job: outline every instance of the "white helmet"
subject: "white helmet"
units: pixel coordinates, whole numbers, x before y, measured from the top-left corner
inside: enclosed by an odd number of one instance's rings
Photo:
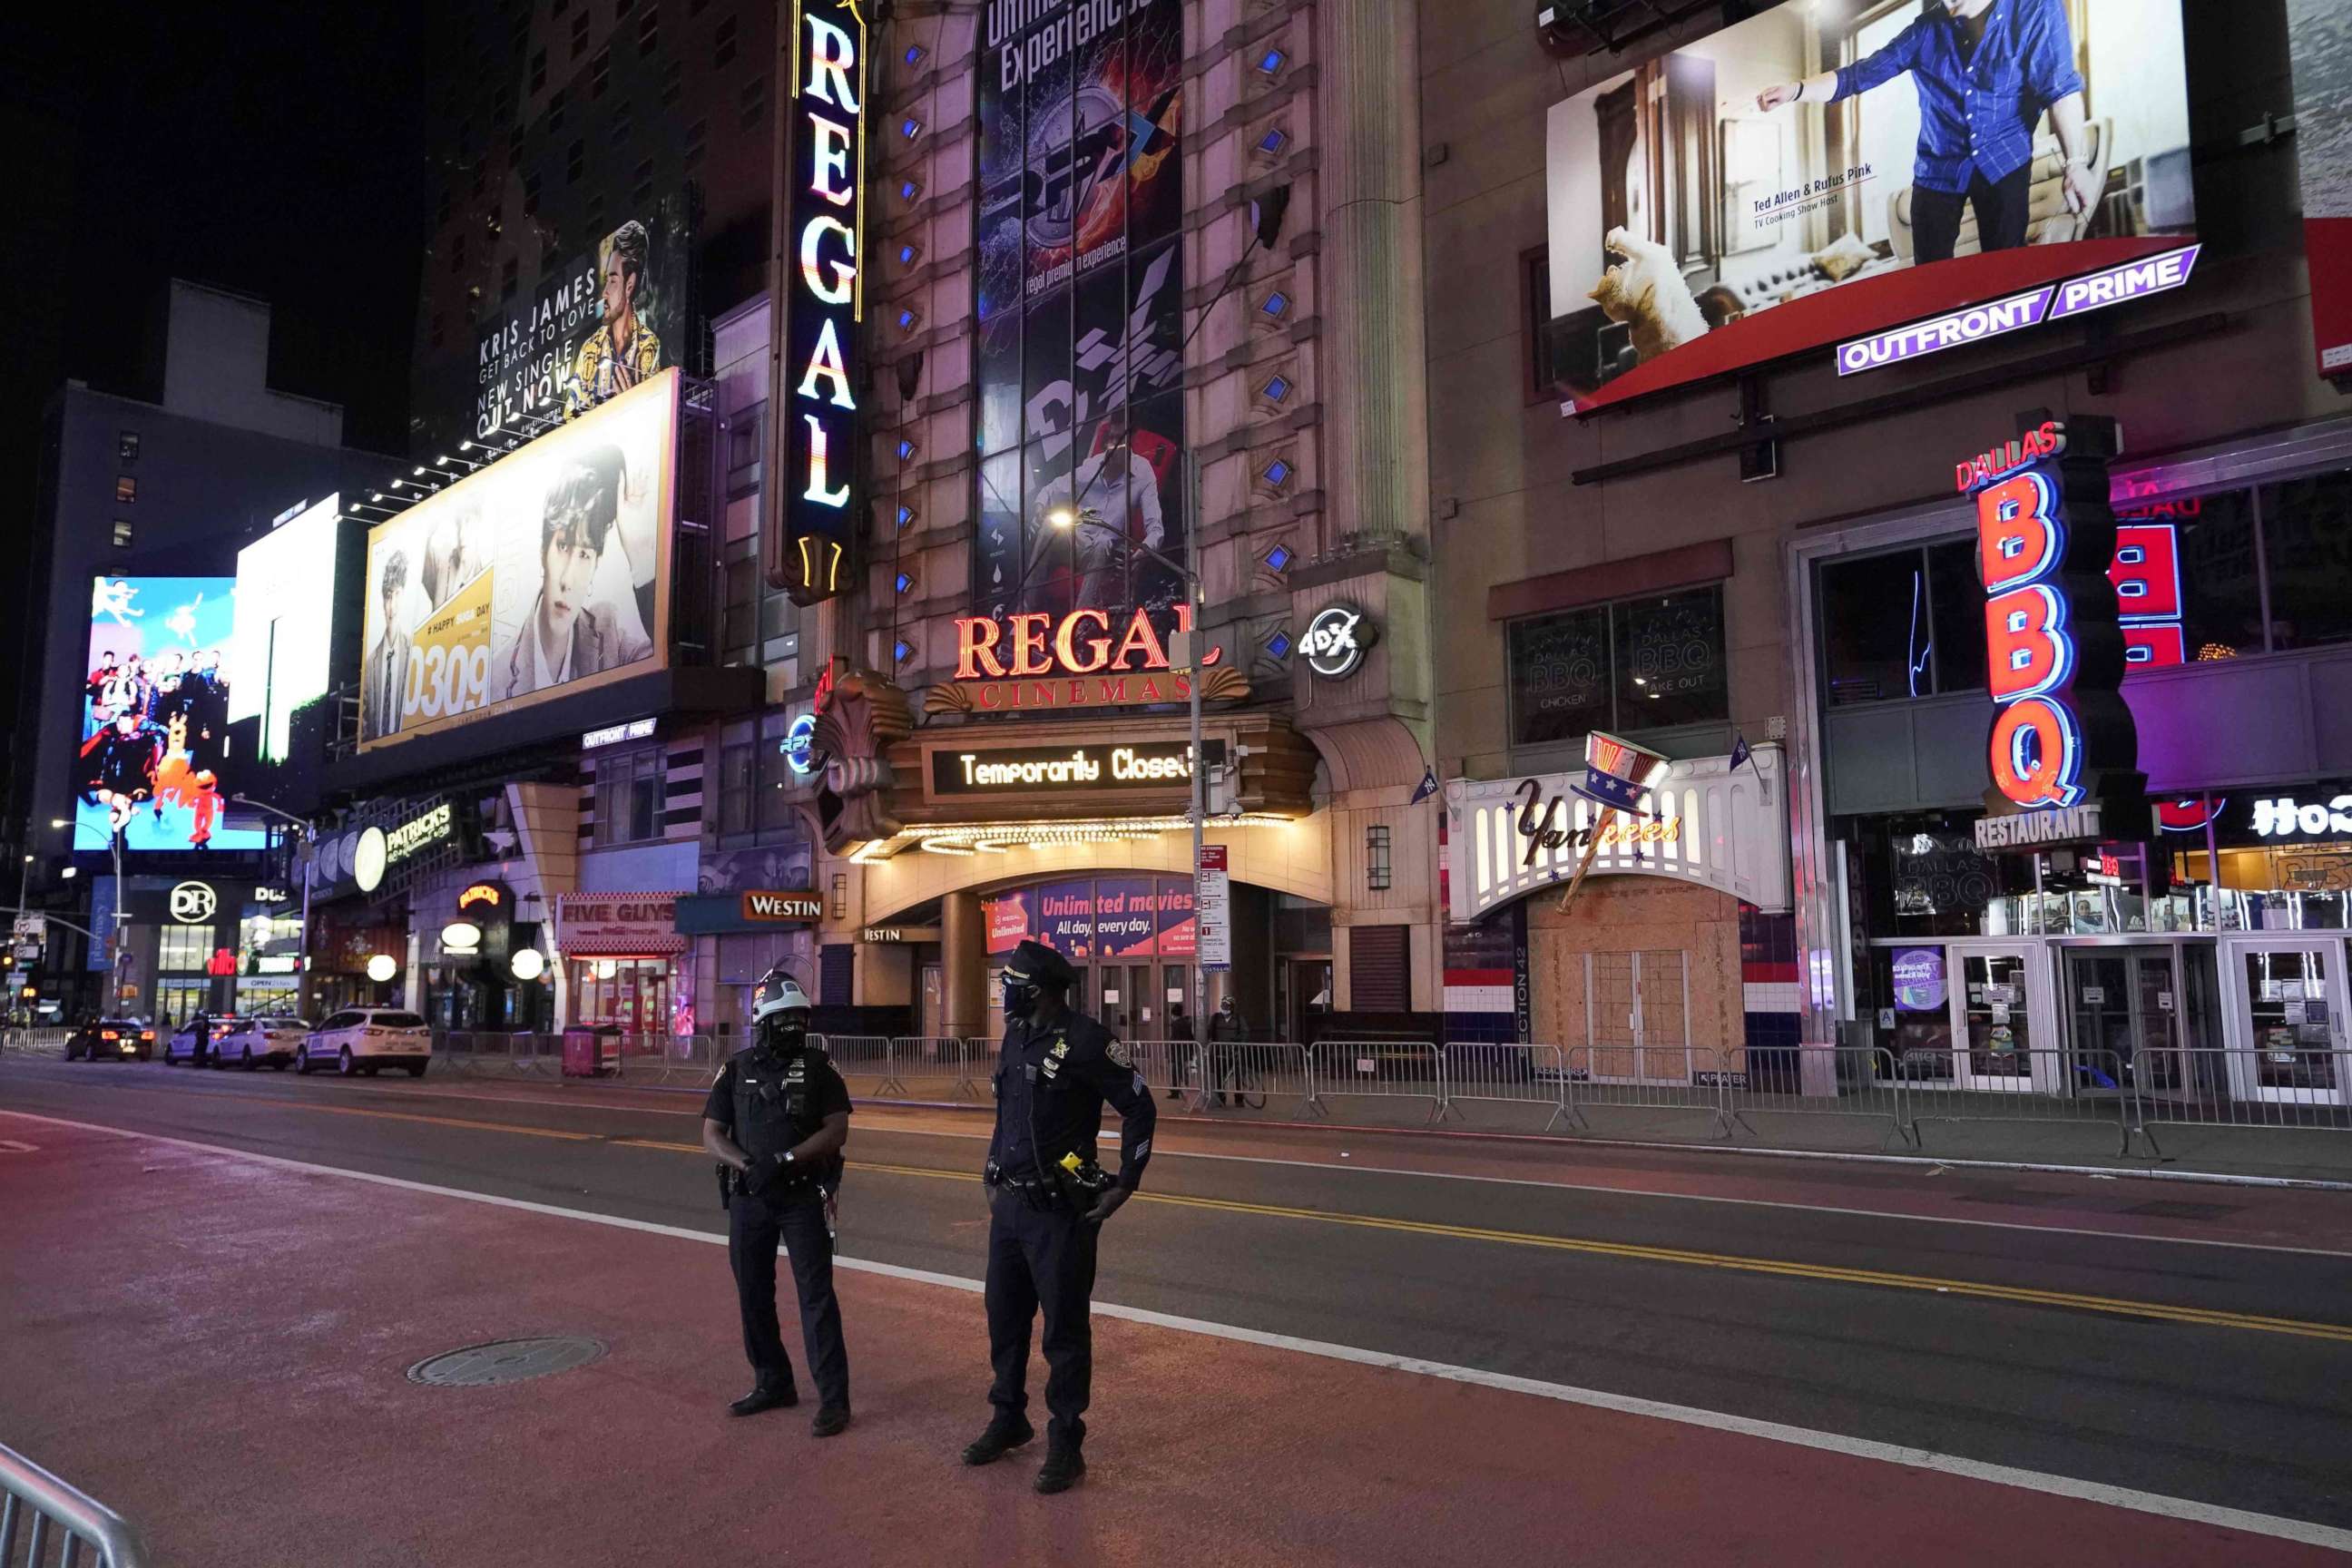
[[[752,1011],[754,1024],[763,1023],[772,1016],[796,1010],[803,1016],[801,1020],[804,1026],[814,1008],[806,994],[791,975],[778,968],[770,971],[759,983],[754,992]]]

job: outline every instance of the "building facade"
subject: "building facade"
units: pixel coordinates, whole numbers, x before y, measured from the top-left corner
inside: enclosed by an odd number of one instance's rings
[[[1965,311],[2011,284],[1913,294],[1908,319],[1955,310],[1947,339],[1868,336],[1900,318],[1823,322],[1816,305],[1853,276],[1926,274],[1916,221],[1930,161],[1845,75],[1919,18],[1916,6],[1751,6],[1730,47],[1717,6],[1629,37],[1537,37],[1520,8],[1496,3],[1422,14],[1421,99],[1427,179],[1438,766],[1457,786],[1447,865],[1456,910],[1485,916],[1457,968],[1468,984],[1516,969],[1522,1038],[1653,1052],[1633,1076],[1681,1078],[1685,1046],[1741,1072],[1799,1043],[1874,1047],[1922,1087],[2053,1089],[2090,1069],[2264,1094],[2343,1096],[2324,1050],[2345,1045],[2340,728],[2347,426],[2338,390],[2318,375],[2301,232],[2285,7],[2169,7],[2068,5],[2053,94],[2082,92],[2080,142],[2040,130],[2016,153],[2037,206],[2021,250],[1995,258],[1970,217],[1947,277],[2063,278],[2050,245],[2085,244],[2077,270],[2197,243],[2183,285],[1985,340]],[[2154,829],[2019,853],[1979,847],[1979,822],[2008,814],[1987,760],[1993,712],[1977,502],[1954,491],[1955,467],[2044,427],[2116,421],[2123,450],[2109,467],[2124,681]],[[1648,820],[1685,819],[1663,846],[1603,844],[1592,877],[1563,910],[1546,827],[1593,825],[1572,800],[1553,818],[1476,806],[1580,768],[1588,730],[1618,731],[1680,760]],[[1623,300],[1646,266],[1694,306],[1679,334],[1706,375],[1663,374],[1654,319]],[[1754,863],[1693,834],[1697,823],[1772,826],[1779,845]],[[1728,352],[1780,321],[1779,351]],[[1743,778],[1746,802],[1682,786]]]

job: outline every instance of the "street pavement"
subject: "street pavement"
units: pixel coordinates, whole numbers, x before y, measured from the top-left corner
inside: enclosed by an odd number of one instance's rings
[[[1090,1477],[1070,1499],[1032,1497],[1035,1452],[974,1476],[953,1455],[984,1420],[980,1114],[860,1108],[839,1243],[859,1421],[842,1440],[814,1443],[802,1411],[732,1422],[722,1406],[745,1386],[718,1209],[689,1099],[597,1086],[306,1079],[0,1058],[0,1438],[136,1518],[173,1563],[701,1562],[744,1551],[804,1562],[1764,1563],[2304,1563],[2352,1544],[2352,1198],[2333,1193],[1812,1163],[1385,1133],[1165,1124],[1147,1191],[1105,1235]],[[610,1353],[586,1369],[492,1390],[425,1389],[403,1374],[427,1355],[487,1341],[557,1331],[593,1335]]]

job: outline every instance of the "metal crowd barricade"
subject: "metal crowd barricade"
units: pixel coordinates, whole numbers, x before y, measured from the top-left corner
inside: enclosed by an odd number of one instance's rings
[[[872,1097],[907,1094],[905,1088],[896,1076],[890,1037],[885,1036],[812,1035],[811,1041],[824,1050],[844,1079],[871,1079],[875,1086],[866,1092]]]
[[[1600,1044],[1571,1047],[1566,1054],[1568,1121],[1573,1130],[1593,1131],[1588,1112],[1594,1108],[1653,1113],[1691,1111],[1706,1113],[1717,1137],[1729,1137],[1733,1130],[1728,1104],[1727,1070],[1721,1052],[1703,1047]]]
[[[1447,1114],[1439,1048],[1433,1042],[1423,1041],[1322,1039],[1306,1048],[1309,1107],[1320,1113],[1325,1098],[1368,1098],[1384,1100],[1428,1100],[1432,1104],[1426,1121],[1433,1124]]]
[[[84,1547],[93,1548],[96,1568],[144,1568],[152,1561],[140,1532],[121,1516],[14,1450],[0,1446],[0,1565],[16,1565],[21,1542],[25,1568],[45,1568],[54,1552],[56,1563],[72,1568],[84,1562]]]
[[[1186,1096],[1198,1106],[1200,1077],[1193,1042],[1188,1039],[1145,1039],[1120,1041],[1136,1070],[1143,1076],[1148,1089],[1155,1095]]]
[[[1894,1062],[1920,1142],[1927,1121],[2007,1121],[2045,1125],[2112,1126],[2116,1130],[2119,1153],[2128,1153],[2139,1109],[2125,1061],[2114,1051],[2056,1047],[2030,1047],[1999,1052],[1908,1054]]]
[[[2287,1044],[2273,1047],[2191,1047],[2138,1051],[2124,1067],[2132,1096],[2132,1115],[2126,1130],[2126,1148],[2133,1133],[2145,1138],[2151,1154],[2159,1153],[2153,1130],[2158,1126],[2352,1131],[2352,1051]]]
[[[1272,1106],[1280,1115],[1296,1111],[1319,1116],[1328,1114],[1315,1092],[1307,1047],[1279,1042],[1213,1041],[1205,1044],[1200,1070],[1191,1075],[1196,1107],[1219,1111],[1265,1111]]]
[[[947,1037],[898,1037],[890,1040],[891,1078],[909,1098],[923,1098],[906,1087],[908,1083],[944,1084],[944,1089],[930,1091],[961,1100],[982,1098],[978,1081],[986,1076],[985,1065],[990,1058],[987,1041]]]
[[[1726,1066],[1724,1080],[1727,1110],[1732,1122],[1755,1136],[1763,1137],[1746,1114],[1833,1116],[1864,1119],[1887,1118],[1891,1125],[1890,1135],[1916,1147],[1919,1139],[1893,1052],[1881,1047],[1809,1046],[1789,1050],[1745,1049],[1738,1067]]]
[[[30,1055],[61,1056],[66,1040],[71,1031],[68,1026],[50,1027],[12,1027],[5,1030],[5,1047],[6,1050]]]
[[[1444,1045],[1440,1055],[1443,1110],[1459,1115],[1454,1107],[1460,1101],[1481,1101],[1550,1108],[1542,1131],[1548,1131],[1569,1116],[1567,1068],[1562,1052],[1556,1046],[1501,1043],[1454,1042]]]

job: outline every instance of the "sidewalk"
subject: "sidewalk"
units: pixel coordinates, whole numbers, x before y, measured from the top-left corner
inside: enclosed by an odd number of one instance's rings
[[[8,1203],[0,1206],[0,1300],[6,1309],[2,1439],[136,1520],[165,1564],[793,1562],[950,1564],[1852,1563],[1918,1565],[2315,1563],[2344,1560],[2315,1547],[1861,1457],[1129,1321],[1098,1317],[1093,1471],[1077,1493],[1048,1500],[1028,1490],[1037,1454],[971,1473],[953,1456],[986,1415],[980,1304],[953,1286],[857,1271],[842,1277],[859,1420],[842,1439],[811,1440],[802,1410],[739,1423],[722,1411],[745,1381],[721,1246],[0,1114],[0,1135],[34,1147],[7,1156]],[[487,1341],[553,1332],[593,1335],[610,1353],[589,1367],[535,1381],[465,1391],[419,1386],[404,1373],[424,1357]]]

